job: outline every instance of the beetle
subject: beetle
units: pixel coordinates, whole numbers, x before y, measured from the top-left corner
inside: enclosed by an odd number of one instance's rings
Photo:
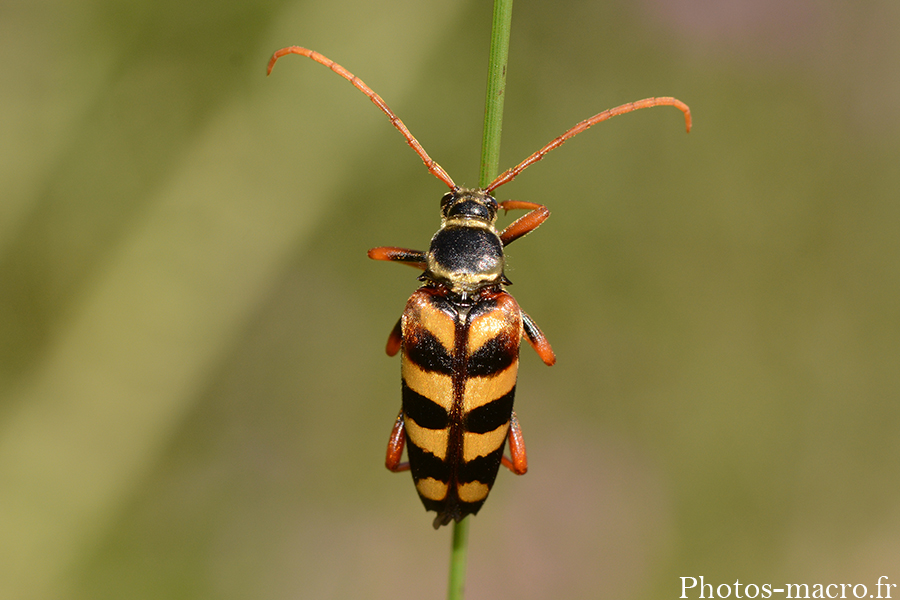
[[[493,192],[576,134],[614,116],[653,106],[674,106],[683,112],[687,131],[692,127],[689,107],[673,97],[649,98],[606,110],[574,126],[482,189],[459,187],[427,153],[402,122],[373,90],[343,67],[315,51],[293,45],[276,51],[267,65],[269,75],[278,59],[288,54],[301,55],[318,62],[349,81],[383,111],[432,173],[451,189],[440,200],[441,222],[427,252],[397,247],[378,247],[367,252],[371,259],[403,263],[421,270],[421,286],[412,294],[401,317],[389,335],[386,351],[390,357],[400,352],[402,407],[391,431],[385,463],[390,472],[411,471],[417,492],[427,511],[435,511],[434,529],[477,513],[488,496],[501,464],[520,476],[527,471],[527,458],[520,425],[513,409],[520,342],[524,337],[547,366],[554,365],[556,358],[544,334],[504,288],[512,283],[504,276],[505,247],[540,226],[551,214],[545,206],[531,202],[508,200],[498,203]],[[494,226],[500,209],[530,211],[499,232]],[[409,462],[401,462],[405,446]],[[508,441],[509,458],[503,455]]]

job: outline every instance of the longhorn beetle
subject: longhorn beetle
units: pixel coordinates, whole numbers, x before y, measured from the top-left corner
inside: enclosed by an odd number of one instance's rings
[[[437,512],[434,529],[479,512],[502,464],[519,476],[527,471],[527,460],[521,430],[513,408],[520,339],[524,337],[547,366],[555,364],[555,356],[542,331],[503,288],[511,283],[504,275],[504,247],[540,226],[550,216],[547,207],[533,202],[508,200],[498,203],[491,193],[572,137],[609,118],[643,108],[666,105],[683,111],[687,132],[692,127],[689,106],[672,97],[649,98],[606,110],[574,126],[482,189],[460,188],[428,154],[378,94],[346,69],[317,52],[294,45],[275,52],[268,64],[268,75],[278,59],[290,53],[305,56],[333,70],[366,95],[386,115],[433,174],[451,189],[441,199],[441,224],[427,252],[395,247],[380,247],[369,250],[369,258],[402,263],[424,271],[418,278],[423,283],[408,301],[404,312],[390,334],[385,350],[390,357],[401,351],[402,407],[391,432],[385,466],[393,472],[410,470],[418,493],[426,509]],[[530,210],[499,233],[494,226],[500,210]],[[510,458],[502,455],[508,439]],[[400,461],[405,446],[409,462]]]

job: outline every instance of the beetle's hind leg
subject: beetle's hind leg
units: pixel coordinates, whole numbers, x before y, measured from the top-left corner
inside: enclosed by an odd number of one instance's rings
[[[508,435],[508,442],[510,454],[510,458],[503,456],[500,462],[516,475],[524,475],[527,471],[527,456],[520,425],[519,424],[515,412],[511,412],[510,425]]]
[[[391,433],[387,450],[385,464],[386,468],[394,473],[409,470],[410,466],[408,462],[400,463],[405,445],[406,437],[402,408],[396,420]]]

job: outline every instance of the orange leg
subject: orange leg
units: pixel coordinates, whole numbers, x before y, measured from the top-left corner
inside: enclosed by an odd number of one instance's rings
[[[522,311],[523,327],[526,338],[545,364],[549,366],[555,365],[556,357],[549,343],[542,332],[528,314]]]
[[[399,318],[396,324],[390,334],[386,346],[386,351],[387,355],[393,357],[399,352],[402,342],[402,336],[401,321]]]
[[[410,466],[408,462],[402,463],[400,462],[405,445],[405,433],[402,409],[393,426],[387,449],[385,464],[386,468],[394,473],[409,470]]]
[[[549,209],[542,205],[534,203],[521,201],[505,201],[499,204],[505,210],[532,210],[506,227],[500,235],[501,240],[504,246],[534,230],[544,222],[550,215]]]
[[[370,259],[398,262],[423,270],[426,268],[426,253],[421,251],[395,247],[379,247],[368,250],[368,255]]]
[[[527,457],[522,432],[514,411],[511,416],[508,437],[508,441],[511,459],[503,456],[500,463],[517,475],[524,475],[527,471]]]

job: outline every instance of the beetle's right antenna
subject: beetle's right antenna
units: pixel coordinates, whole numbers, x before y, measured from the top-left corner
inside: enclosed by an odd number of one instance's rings
[[[400,119],[391,111],[382,98],[357,77],[338,64],[319,53],[299,46],[291,46],[276,51],[268,63],[267,76],[271,72],[278,59],[288,54],[296,54],[307,57],[327,67],[347,80],[364,94],[387,115],[394,126],[404,137],[409,145],[421,158],[430,172],[453,190],[457,189],[456,185],[443,168],[432,159]]]
[[[690,108],[680,100],[670,97],[649,98],[626,104],[607,110],[579,123],[549,143],[516,166],[506,171],[489,184],[485,190],[489,193],[498,187],[511,181],[526,168],[543,158],[547,153],[556,148],[572,137],[584,131],[592,126],[615,116],[641,109],[657,106],[674,106],[683,112],[687,131],[690,132],[691,126]]]

